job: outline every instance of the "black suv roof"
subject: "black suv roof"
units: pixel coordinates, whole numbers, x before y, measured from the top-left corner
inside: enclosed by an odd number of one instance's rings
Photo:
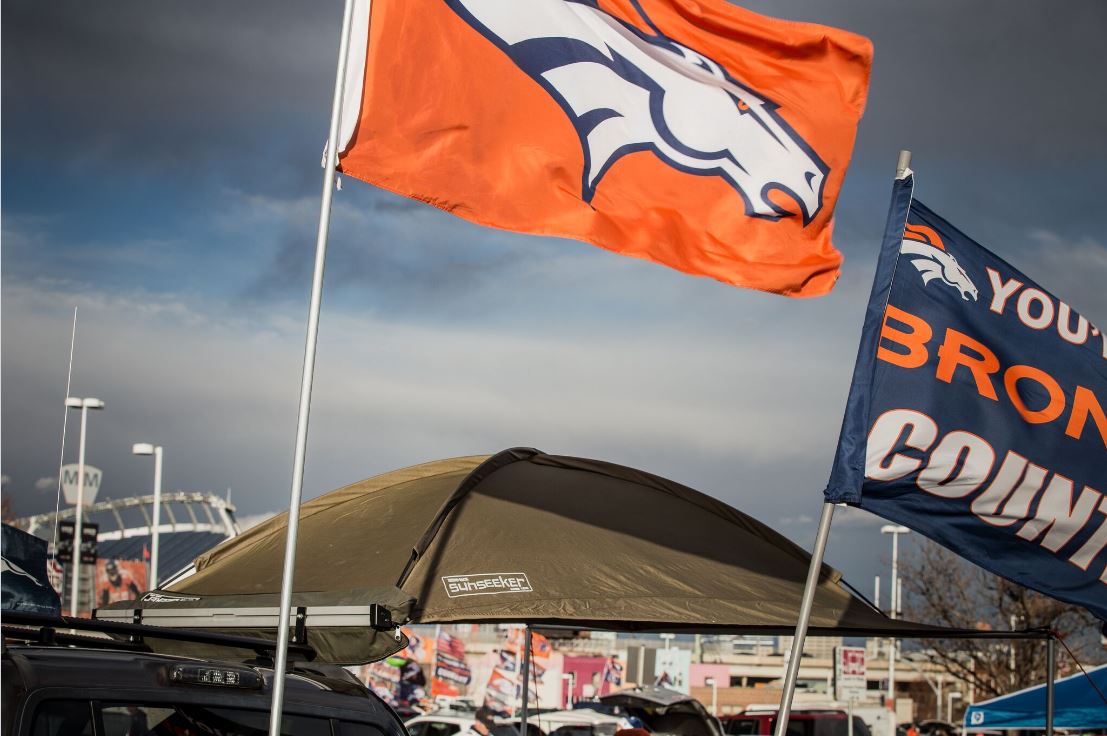
[[[10,636],[22,636],[6,626],[0,677],[3,699],[3,734],[31,734],[36,713],[65,702],[99,719],[98,734],[115,711],[131,707],[157,708],[159,713],[175,712],[185,721],[214,712],[249,713],[252,719],[267,718],[272,695],[273,671],[265,660],[243,661],[184,657],[118,648],[118,643],[86,637],[69,637],[59,644],[14,641]],[[285,679],[284,714],[312,717],[323,734],[371,733],[381,736],[406,736],[397,714],[342,667],[293,660]],[[234,733],[255,733],[247,728]],[[71,733],[86,733],[77,727]]]

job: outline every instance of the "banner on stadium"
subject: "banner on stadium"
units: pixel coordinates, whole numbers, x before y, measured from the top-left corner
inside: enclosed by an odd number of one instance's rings
[[[1107,621],[1107,385],[1107,336],[1071,305],[959,231],[913,197],[913,176],[896,182],[833,470],[825,495],[827,503],[850,503],[917,531],[992,572],[1063,601],[1080,604]]]
[[[354,11],[338,146],[341,172],[483,225],[527,233],[571,238],[723,282],[793,296],[817,296],[831,290],[842,259],[831,243],[832,216],[867,95],[872,49],[868,39],[839,29],[769,18],[727,3],[689,3],[676,0],[388,0],[360,1]]]
[[[148,568],[147,563],[141,560],[115,559],[102,559],[96,559],[95,576],[95,598],[97,608],[121,601],[136,600],[142,592],[147,591],[147,580]]]

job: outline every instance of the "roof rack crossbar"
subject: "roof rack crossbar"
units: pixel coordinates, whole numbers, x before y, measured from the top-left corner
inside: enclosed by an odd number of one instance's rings
[[[113,620],[91,619],[49,615],[26,612],[7,611],[4,615],[5,624],[14,624],[52,628],[94,631],[111,634],[126,635],[131,644],[142,644],[145,638],[193,642],[253,651],[260,657],[271,658],[276,649],[277,642],[269,639],[204,631],[164,627]],[[315,649],[305,643],[289,643],[288,652],[310,661],[316,657]]]

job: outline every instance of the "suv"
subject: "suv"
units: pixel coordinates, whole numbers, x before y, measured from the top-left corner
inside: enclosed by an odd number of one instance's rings
[[[46,625],[40,617],[4,612],[4,648],[0,665],[0,686],[2,690],[2,734],[9,736],[263,736],[268,733],[273,671],[264,653],[274,645],[266,640],[174,631],[175,638],[194,636],[198,643],[234,646],[234,650],[254,648],[261,656],[243,662],[228,651],[227,661],[154,654],[138,638],[163,633],[155,627],[133,626],[124,640],[64,633],[65,628],[97,629],[95,621],[59,618]],[[342,667],[292,660],[286,679],[281,733],[299,736],[406,736],[403,726],[393,711]]]
[[[667,688],[656,686],[641,686],[599,697],[599,704],[606,709],[617,709],[628,717],[636,718],[653,734],[672,734],[676,736],[722,736],[723,732],[719,720],[708,712],[701,703],[688,695]]]
[[[844,711],[828,709],[791,710],[786,731],[786,736],[849,736],[848,714]],[[729,736],[757,736],[775,733],[777,710],[748,710],[740,714],[720,716],[725,733]],[[867,725],[860,717],[855,715],[852,719],[853,727],[852,736],[872,736]]]

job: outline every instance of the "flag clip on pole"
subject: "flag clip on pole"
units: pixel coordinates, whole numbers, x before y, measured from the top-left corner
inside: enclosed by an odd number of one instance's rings
[[[777,717],[775,736],[785,736],[802,656],[803,648],[816,590],[822,565],[822,559],[828,538],[834,507],[833,503],[824,503],[803,595],[796,629],[791,648],[791,655],[787,666],[781,701]]]
[[[522,680],[521,696],[522,704],[520,727],[520,732],[521,736],[528,736],[528,715],[529,693],[529,682],[531,662],[532,634],[530,624],[526,624],[524,636],[524,651],[521,670]]]
[[[1054,736],[1055,683],[1056,675],[1055,669],[1056,664],[1055,635],[1051,632],[1047,640],[1047,670],[1046,693],[1046,713],[1045,736]]]
[[[301,501],[310,405],[316,350],[325,261],[334,183],[334,172],[337,166],[337,144],[353,11],[354,0],[345,0],[345,4],[328,140],[326,165],[323,175],[323,185],[308,319],[304,360],[298,413],[287,533],[280,601],[277,649],[273,672],[273,689],[269,736],[280,736],[284,693],[284,679],[287,663],[287,651],[300,505]]]

